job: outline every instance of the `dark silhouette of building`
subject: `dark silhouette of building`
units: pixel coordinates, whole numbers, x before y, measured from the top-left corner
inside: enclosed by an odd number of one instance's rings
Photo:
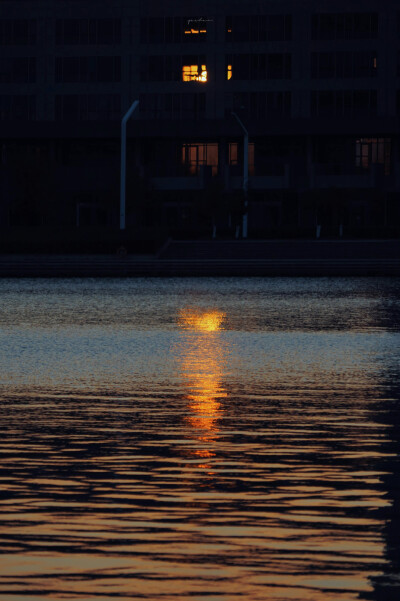
[[[394,0],[250,0],[246,2],[235,0],[102,0],[3,0],[0,5],[0,65],[1,223],[118,224],[120,119],[136,98],[141,102],[128,125],[128,223],[167,224],[172,232],[211,232],[211,226],[221,234],[232,235],[247,209],[250,236],[297,235],[345,236],[354,235],[390,236],[399,232],[400,5]],[[243,155],[244,133],[237,116],[249,133],[248,161],[248,210],[243,191]]]

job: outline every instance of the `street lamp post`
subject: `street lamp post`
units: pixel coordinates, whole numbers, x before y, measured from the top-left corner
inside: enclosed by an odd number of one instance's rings
[[[140,100],[135,100],[127,112],[122,119],[121,124],[121,166],[120,189],[120,230],[125,230],[125,224],[126,188],[126,128],[127,122],[138,105]]]
[[[242,234],[243,238],[247,238],[248,220],[248,215],[247,211],[248,207],[248,197],[247,199],[248,191],[248,154],[249,136],[248,131],[241,120],[235,112],[232,112],[232,114],[236,119],[241,127],[244,133],[243,152],[243,182],[244,204],[245,209],[243,214],[242,223]]]

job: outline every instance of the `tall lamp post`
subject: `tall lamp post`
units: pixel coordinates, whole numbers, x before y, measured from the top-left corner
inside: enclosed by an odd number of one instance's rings
[[[120,188],[120,230],[124,230],[125,226],[126,188],[126,128],[127,122],[131,116],[133,112],[139,104],[139,100],[135,100],[131,106],[122,119],[121,124],[121,165]]]
[[[249,136],[248,131],[239,117],[235,112],[230,113],[235,117],[242,129],[244,133],[243,150],[243,182],[244,204],[245,209],[243,214],[242,223],[242,234],[243,238],[247,238],[248,220],[248,215],[247,211],[248,207],[248,197],[247,199],[248,191],[248,154]]]

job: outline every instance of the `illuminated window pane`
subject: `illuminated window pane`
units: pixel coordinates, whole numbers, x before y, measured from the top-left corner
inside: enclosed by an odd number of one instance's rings
[[[218,145],[216,144],[208,144],[207,147],[207,159],[206,164],[212,167],[212,176],[213,176],[217,175],[218,167]]]
[[[200,69],[198,65],[184,65],[182,68],[182,81],[196,81],[207,82],[207,71],[205,65],[201,65]]]
[[[237,165],[238,163],[238,144],[236,143],[229,143],[229,164],[232,165]]]
[[[196,146],[189,146],[188,151],[189,149],[189,157],[188,155],[189,167],[190,173],[194,173],[197,169],[198,159],[198,147]]]
[[[201,166],[211,166],[212,176],[216,176],[218,173],[218,144],[214,143],[195,143],[193,144],[184,144],[182,150],[182,163],[184,164],[187,171],[190,175],[197,175]]]
[[[193,41],[204,41],[207,31],[207,22],[204,18],[198,17],[200,18],[192,18],[185,20],[184,31],[185,38],[193,38]]]

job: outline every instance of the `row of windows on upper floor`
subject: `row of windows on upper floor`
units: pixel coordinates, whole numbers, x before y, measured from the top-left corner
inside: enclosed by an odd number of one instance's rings
[[[195,81],[206,82],[209,78],[207,68],[206,55],[177,55],[157,56],[142,56],[140,60],[140,80],[144,82],[159,81]],[[55,83],[76,83],[83,82],[94,83],[121,82],[121,56],[89,56],[79,57],[55,57]],[[268,54],[234,54],[225,56],[225,79],[238,81],[247,80],[290,79],[292,74],[292,55],[288,53],[272,53]],[[373,77],[377,72],[377,51],[356,51],[354,52],[331,52],[311,53],[311,77],[315,79]],[[31,57],[2,57],[0,61],[0,83],[34,83],[36,79],[36,59]],[[400,75],[400,54],[399,52],[397,70]]]
[[[378,13],[365,12],[349,13],[320,13],[311,15],[311,39],[318,40],[374,39],[378,36],[379,20]],[[282,14],[271,14],[269,15],[238,15],[225,17],[225,38],[226,42],[288,41],[292,40],[292,15]],[[213,18],[193,17],[150,17],[140,19],[140,43],[166,43],[201,42],[207,40],[207,33],[213,26]],[[62,45],[96,45],[121,43],[121,19],[94,18],[96,19],[56,19],[55,24],[55,43]],[[31,45],[37,43],[37,23],[35,19],[0,19],[0,45]],[[135,32],[135,18],[129,18],[130,42],[136,41]],[[400,11],[397,15],[398,31],[400,33]]]
[[[198,17],[149,17],[140,20],[140,43],[170,43],[193,42],[204,42],[207,38],[207,34],[213,26],[214,21],[212,18]],[[251,41],[290,41],[292,37],[292,16],[281,14],[276,15],[234,16],[225,16],[225,40],[234,42]]]
[[[325,91],[315,90],[310,92],[310,113],[312,117],[343,117],[372,116],[377,115],[378,107],[377,90],[335,90]],[[59,121],[90,121],[95,120],[113,121],[121,119],[121,98],[119,94],[67,94],[55,96],[55,119]],[[204,93],[166,93],[158,94],[147,93],[139,95],[140,118],[191,119],[204,119],[206,115],[206,97]],[[239,111],[244,117],[262,120],[269,118],[290,117],[292,110],[292,93],[288,91],[271,91],[269,92],[249,92],[227,93],[224,98],[225,113],[228,118],[232,110]],[[10,120],[29,121],[36,120],[36,97],[32,95],[0,95],[0,120]],[[400,89],[396,96],[397,115],[400,115]]]

